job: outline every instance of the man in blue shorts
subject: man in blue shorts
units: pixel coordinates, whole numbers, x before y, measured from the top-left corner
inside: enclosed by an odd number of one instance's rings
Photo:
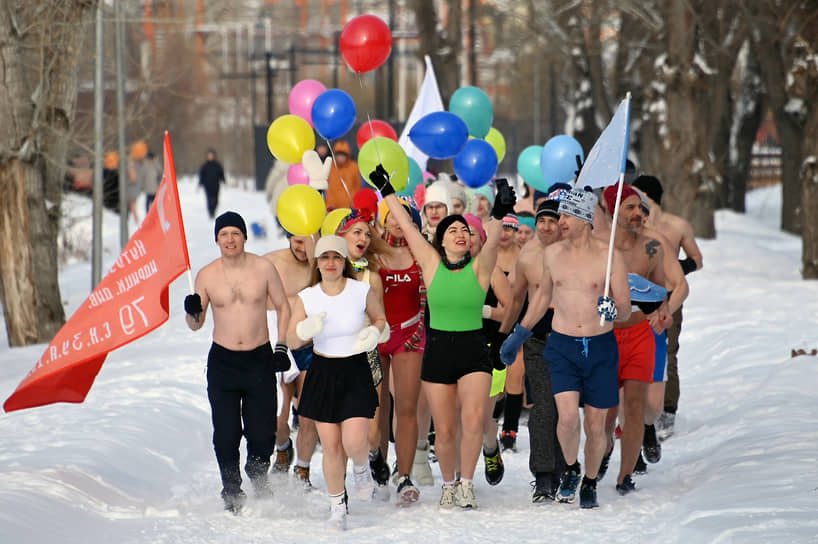
[[[578,456],[580,438],[579,397],[584,401],[586,443],[585,448],[585,472],[580,490],[580,503],[583,508],[597,508],[596,478],[606,446],[604,426],[606,411],[618,404],[617,366],[618,354],[612,321],[629,317],[631,304],[624,259],[619,251],[613,250],[610,283],[612,299],[604,294],[608,244],[591,236],[596,198],[592,192],[575,189],[562,197],[558,210],[562,240],[545,247],[542,280],[536,290],[525,315],[501,348],[501,358],[507,364],[512,363],[519,347],[532,334],[531,329],[550,307],[554,308],[552,331],[548,339],[544,356],[550,363],[551,382],[558,413],[557,435],[568,467],[563,475],[557,497],[560,502],[574,503],[581,472]]]

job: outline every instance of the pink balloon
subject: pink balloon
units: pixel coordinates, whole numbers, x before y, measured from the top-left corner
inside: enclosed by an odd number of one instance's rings
[[[309,184],[309,178],[307,173],[302,164],[298,163],[290,166],[287,172],[287,178],[289,186],[300,184]]]
[[[327,90],[325,86],[320,82],[312,79],[307,79],[299,82],[293,87],[289,94],[288,100],[289,112],[305,119],[313,127],[311,116],[313,103],[318,96]]]

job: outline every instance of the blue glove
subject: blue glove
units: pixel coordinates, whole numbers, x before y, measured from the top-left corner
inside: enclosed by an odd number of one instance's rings
[[[503,343],[500,349],[500,358],[503,363],[508,366],[514,363],[517,353],[524,343],[532,334],[532,332],[520,324],[516,324],[511,334]]]
[[[603,296],[598,297],[598,313],[606,320],[604,321],[612,322],[615,320],[618,314],[616,306],[613,300],[609,297]]]

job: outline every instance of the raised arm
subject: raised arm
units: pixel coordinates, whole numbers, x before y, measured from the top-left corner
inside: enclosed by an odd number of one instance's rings
[[[502,220],[505,215],[512,212],[517,197],[505,178],[496,179],[497,193],[491,212],[491,218],[486,229],[487,239],[475,263],[477,278],[484,290],[488,289],[491,276],[495,267],[499,248],[499,241],[502,235]]]

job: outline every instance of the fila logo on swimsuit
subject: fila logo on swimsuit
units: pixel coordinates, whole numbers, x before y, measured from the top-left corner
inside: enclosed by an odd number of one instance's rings
[[[411,276],[407,273],[402,274],[386,274],[386,281],[390,281],[398,283],[411,282]]]

